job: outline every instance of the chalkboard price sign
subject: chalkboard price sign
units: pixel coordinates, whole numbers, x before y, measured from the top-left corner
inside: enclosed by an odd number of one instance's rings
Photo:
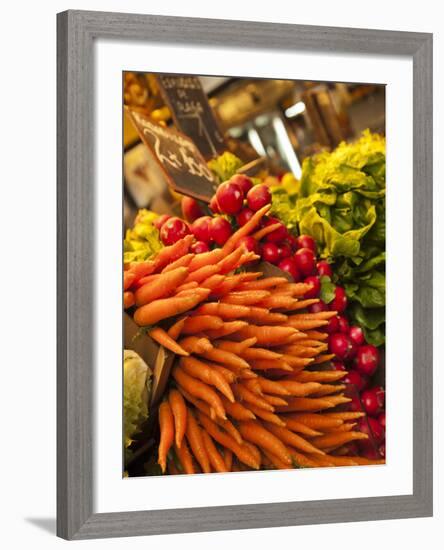
[[[169,107],[176,127],[192,139],[204,157],[208,159],[218,155],[226,150],[225,142],[200,81],[196,76],[164,74],[157,77],[160,89],[165,101]]]
[[[192,141],[186,136],[174,130],[159,125],[146,116],[136,111],[126,108],[128,113],[145,145],[151,150],[165,174],[172,188],[180,193],[185,194],[204,201],[209,202],[217,187],[217,182],[202,156]]]

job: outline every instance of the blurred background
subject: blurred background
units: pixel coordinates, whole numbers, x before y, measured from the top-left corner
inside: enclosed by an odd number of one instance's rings
[[[385,85],[330,82],[312,82],[301,80],[285,80],[175,75],[125,72],[123,78],[123,100],[125,105],[146,115],[159,124],[182,131],[193,139],[206,161],[227,149],[251,167],[250,174],[265,169],[271,178],[278,178],[290,171],[299,179],[304,158],[324,150],[332,150],[342,141],[354,141],[365,128],[381,134],[385,133]],[[153,155],[142,143],[129,117],[124,112],[124,227],[130,227],[138,208],[149,208],[159,213],[175,211],[175,196],[169,189],[164,175]],[[182,101],[175,84],[169,86],[171,77],[183,87],[189,90]]]

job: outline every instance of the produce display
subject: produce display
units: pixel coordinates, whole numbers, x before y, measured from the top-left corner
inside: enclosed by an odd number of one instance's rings
[[[359,141],[305,160],[300,183],[291,175],[284,176],[279,185],[268,186],[268,181],[237,173],[242,163],[228,152],[208,164],[221,182],[208,207],[186,196],[182,200],[183,218],[140,211],[133,228],[127,232],[124,248],[124,307],[143,333],[174,355],[174,362],[160,403],[150,413],[152,442],[146,457],[146,474],[174,474],[372,464],[385,462],[385,392],[377,376],[383,359],[385,284],[385,145],[383,139],[366,132]],[[147,371],[135,369],[132,375],[136,388],[125,409],[125,448],[130,450],[131,436],[148,417],[148,409],[139,408],[138,400],[147,387]],[[268,264],[275,265],[276,274],[269,275]]]

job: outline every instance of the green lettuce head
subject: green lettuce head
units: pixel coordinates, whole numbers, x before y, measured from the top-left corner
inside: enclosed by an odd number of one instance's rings
[[[151,379],[152,371],[141,358],[137,353],[131,350],[124,350],[124,414],[123,418],[124,422],[124,447],[126,448],[130,446],[135,435],[140,432],[142,424],[148,419],[148,404],[151,386]]]

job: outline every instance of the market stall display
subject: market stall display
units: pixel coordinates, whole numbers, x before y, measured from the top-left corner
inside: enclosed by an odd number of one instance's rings
[[[201,191],[195,176],[195,164],[187,161],[185,170],[171,177],[172,206],[158,212],[141,208],[124,238],[124,296],[125,322],[133,324],[127,348],[150,349],[142,370],[132,356],[124,390],[126,427],[131,425],[135,437],[125,436],[125,468],[127,475],[182,474],[290,468],[379,464],[385,462],[385,138],[367,130],[348,143],[342,142],[334,150],[321,150],[303,160],[299,178],[290,172],[277,172],[260,160],[252,176],[241,159],[228,150],[207,160],[204,175],[212,184]],[[179,157],[186,159],[185,140],[161,149],[155,139],[148,147],[162,153],[158,165],[176,166]],[[138,129],[145,142],[147,125],[156,126],[146,113]],[[173,136],[170,131],[156,125],[158,135]],[[131,118],[140,122],[142,115],[132,112]],[[190,183],[181,175],[189,170]]]

